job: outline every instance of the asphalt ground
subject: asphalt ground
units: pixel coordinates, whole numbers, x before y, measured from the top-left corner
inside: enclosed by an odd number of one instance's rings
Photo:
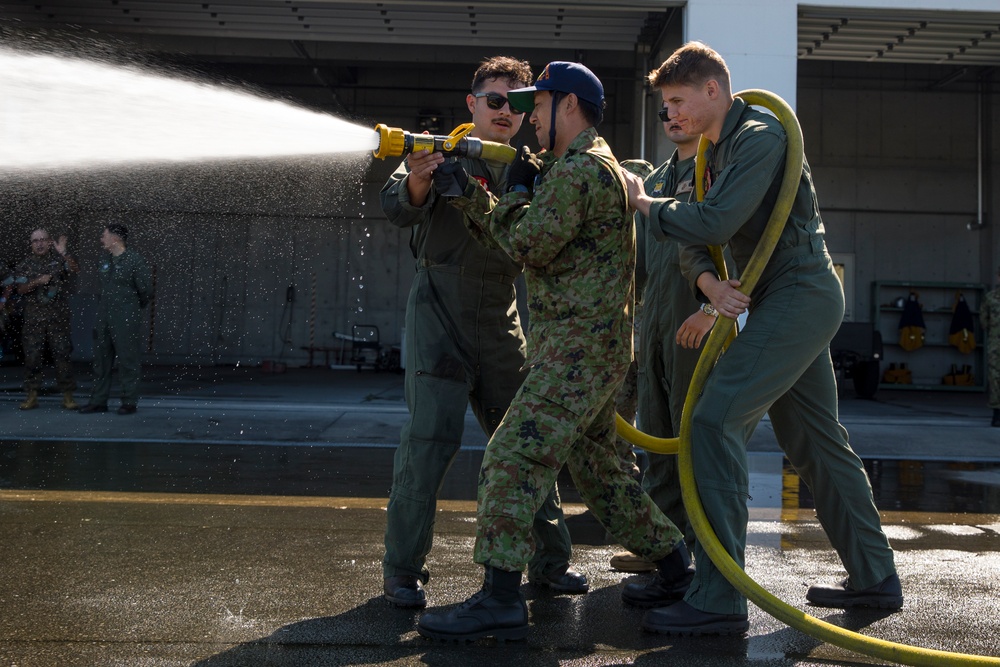
[[[641,612],[620,603],[621,585],[638,578],[611,570],[607,560],[618,549],[577,499],[568,479],[562,487],[574,543],[573,565],[592,580],[590,594],[558,597],[525,583],[533,627],[525,643],[444,645],[423,640],[415,632],[416,613],[392,608],[380,597],[383,518],[394,446],[406,414],[400,374],[312,368],[271,375],[258,368],[148,367],[137,415],[82,415],[60,409],[58,394],[47,391],[38,410],[19,412],[21,368],[0,368],[0,665],[510,665],[776,665],[887,664],[814,640],[750,605],[751,631],[743,638],[669,638],[640,631]],[[752,497],[746,571],[769,591],[803,611],[872,637],[947,651],[1000,656],[996,619],[1000,617],[1000,429],[991,429],[983,394],[881,390],[873,400],[860,400],[844,389],[840,415],[869,471],[904,586],[906,604],[900,613],[846,612],[810,607],[803,598],[807,585],[844,576],[810,508],[808,494],[783,465],[768,422],[762,422],[751,443]],[[480,587],[482,573],[471,561],[476,473],[486,439],[469,416],[466,443],[443,489],[428,587],[432,607],[460,602]],[[81,398],[87,395],[90,373],[80,367]]]

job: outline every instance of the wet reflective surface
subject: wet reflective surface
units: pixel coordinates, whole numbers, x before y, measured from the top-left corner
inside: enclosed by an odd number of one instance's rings
[[[876,505],[883,511],[945,512],[994,514],[1000,512],[1000,466],[997,462],[890,460],[865,460],[865,467],[872,485]],[[800,508],[813,507],[812,499],[805,485],[800,485]]]
[[[176,443],[66,442],[0,441],[0,488],[7,489],[310,496],[328,496],[358,498],[387,498],[391,479],[395,446],[263,445]],[[873,459],[865,462],[878,508],[885,511],[1000,513],[1000,462]],[[755,453],[749,456],[751,476],[751,508],[813,509],[811,493],[779,454]],[[482,449],[463,449],[457,456],[442,488],[441,500],[475,500]],[[580,502],[568,474],[564,472],[560,483],[565,502]]]
[[[523,644],[453,646],[425,642],[415,632],[416,613],[390,607],[381,597],[386,502],[395,447],[407,416],[400,375],[302,369],[272,376],[255,369],[154,369],[137,416],[82,415],[59,409],[59,396],[44,395],[39,410],[19,411],[21,371],[7,374],[0,416],[0,577],[0,662],[25,667],[128,665],[239,667],[262,665],[520,665],[524,666],[673,665],[716,667],[884,664],[805,636],[750,604],[751,632],[739,639],[662,637],[638,630],[643,612],[621,604],[621,586],[642,578],[610,570],[609,559],[619,548],[581,505],[567,475],[560,482],[573,544],[572,565],[590,578],[591,591],[585,596],[558,596],[527,582],[522,588],[532,616],[529,637]],[[747,572],[769,592],[808,614],[879,639],[950,651],[1000,656],[995,620],[1000,614],[1000,519],[997,508],[1000,429],[991,429],[982,396],[880,392],[880,401],[842,400],[841,417],[868,469],[904,586],[905,608],[896,615],[813,608],[804,599],[805,585],[841,580],[845,574],[813,512],[809,493],[784,463],[766,419],[751,440]],[[460,452],[445,482],[436,516],[428,587],[432,607],[458,603],[480,587],[483,569],[472,562],[476,485],[485,437],[470,416]]]
[[[616,665],[734,667],[883,664],[811,638],[750,605],[750,632],[743,638],[700,638],[655,636],[638,629],[644,611],[621,604],[621,586],[644,578],[610,570],[607,560],[619,547],[577,538],[585,513],[568,517],[574,539],[572,564],[591,579],[589,594],[563,597],[526,582],[522,587],[532,617],[528,640],[515,644],[450,645],[427,642],[415,634],[416,612],[393,608],[381,598],[384,515],[384,499],[0,490],[0,601],[0,663],[28,667],[122,665],[204,667],[391,665],[414,667],[462,665],[544,667]],[[1000,577],[1000,524],[996,515],[889,513],[885,521],[907,597],[900,614],[815,608],[804,602],[806,584],[840,579],[844,573],[811,511],[768,512],[752,512],[748,527],[747,572],[768,591],[807,614],[878,639],[949,651],[996,656],[1000,650],[995,623],[1000,606],[995,583]],[[427,589],[433,606],[458,604],[481,586],[482,570],[471,558],[476,518],[472,501],[439,505]]]

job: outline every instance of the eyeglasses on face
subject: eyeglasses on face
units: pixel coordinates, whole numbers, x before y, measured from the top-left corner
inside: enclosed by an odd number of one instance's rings
[[[663,122],[669,122],[669,109],[665,107],[660,109],[657,113],[658,117]]]
[[[478,98],[476,99],[485,97],[487,105],[490,109],[499,110],[503,108],[505,104],[508,105],[511,113],[517,115],[523,114],[523,112],[516,110],[511,106],[510,107],[508,98],[498,93],[493,92],[481,93],[473,93],[473,97]]]

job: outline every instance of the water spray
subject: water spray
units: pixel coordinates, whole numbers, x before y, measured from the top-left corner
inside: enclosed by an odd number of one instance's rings
[[[486,141],[473,137],[467,136],[476,126],[472,123],[465,123],[457,127],[448,135],[414,134],[398,128],[391,128],[383,124],[378,124],[374,127],[378,137],[378,147],[372,151],[374,157],[384,160],[387,157],[400,157],[422,150],[442,153],[446,156],[458,156],[472,158],[478,158],[511,164],[516,156],[516,149],[506,144]]]
[[[232,86],[223,86],[143,68],[65,55],[18,51],[0,44],[0,178],[9,173],[162,163],[288,158],[353,154],[350,158],[365,157],[376,145],[377,137],[369,127]]]

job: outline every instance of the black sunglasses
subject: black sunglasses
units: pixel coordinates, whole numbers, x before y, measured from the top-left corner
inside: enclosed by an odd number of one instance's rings
[[[509,103],[508,98],[498,93],[492,92],[487,93],[473,93],[474,98],[486,98],[487,105],[490,109],[499,110],[503,108],[505,104],[507,104],[511,113],[518,115],[525,113],[515,109]]]
[[[669,109],[664,107],[660,109],[657,113],[659,119],[663,122],[669,122]]]

